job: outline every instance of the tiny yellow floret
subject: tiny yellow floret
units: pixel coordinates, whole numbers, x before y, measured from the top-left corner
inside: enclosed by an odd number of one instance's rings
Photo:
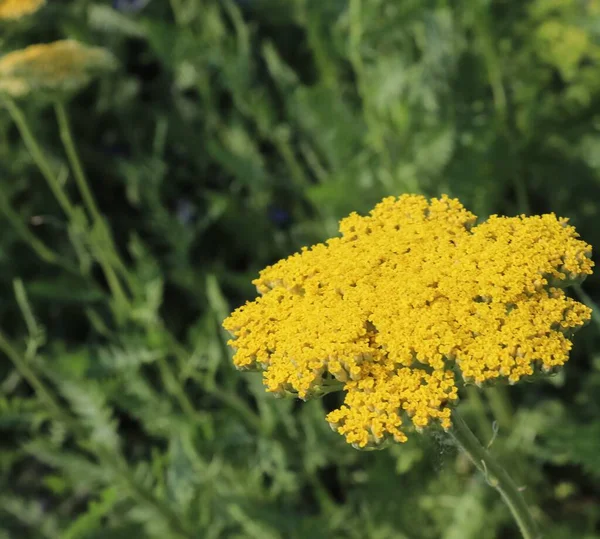
[[[340,222],[341,236],[325,241],[264,269],[255,283],[261,296],[236,310],[223,324],[233,337],[228,343],[235,348],[234,363],[239,369],[262,369],[267,390],[280,395],[292,393],[304,399],[319,394],[323,387],[338,383],[346,392],[344,404],[326,417],[332,427],[358,448],[376,446],[387,440],[406,441],[403,425],[409,421],[418,431],[436,422],[446,430],[451,426],[450,407],[457,398],[457,374],[464,382],[478,384],[502,378],[512,384],[537,372],[547,372],[566,363],[571,346],[570,335],[590,319],[590,309],[566,296],[563,288],[592,274],[591,247],[579,239],[574,228],[554,215],[507,217],[494,216],[476,226],[476,217],[455,200],[446,196],[429,200],[417,195],[384,198],[366,217],[352,214]]]

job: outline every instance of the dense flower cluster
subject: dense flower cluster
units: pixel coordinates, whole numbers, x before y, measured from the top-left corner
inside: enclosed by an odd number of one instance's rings
[[[11,52],[0,58],[0,93],[4,92],[12,97],[20,97],[35,92],[41,92],[53,95],[71,93],[88,84],[93,76],[98,73],[111,70],[116,67],[117,62],[113,55],[105,49],[97,47],[90,47],[73,40],[63,40],[50,43],[32,45],[24,49]]]
[[[45,4],[45,0],[0,0],[0,20],[8,20],[17,19],[33,13],[39,9]]]
[[[406,415],[418,430],[435,421],[450,428],[450,403],[457,399],[457,376],[476,384],[503,377],[512,383],[539,370],[546,372],[566,362],[571,345],[570,334],[590,318],[590,309],[566,296],[561,288],[592,273],[591,247],[579,239],[574,228],[554,215],[509,218],[494,216],[475,227],[476,217],[455,200],[445,196],[430,200],[414,195],[385,198],[365,218],[354,213],[340,222],[341,236],[300,252],[262,271],[255,283],[261,296],[236,310],[223,324],[233,337],[230,343],[236,350],[233,363],[240,369],[262,369],[267,390],[278,394],[293,393],[306,400],[333,383],[343,384],[346,395],[343,406],[327,415],[330,425],[358,447],[377,444],[390,437],[397,441],[407,440],[402,428]]]

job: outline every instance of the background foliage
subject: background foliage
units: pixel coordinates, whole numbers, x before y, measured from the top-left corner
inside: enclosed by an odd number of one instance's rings
[[[86,222],[51,109],[25,101],[25,114],[78,210],[74,218],[63,215],[6,112],[0,109],[0,471],[0,538],[258,538],[488,539],[518,537],[510,516],[494,490],[444,438],[411,437],[407,444],[371,454],[354,450],[328,428],[323,417],[336,403],[337,395],[304,404],[265,395],[259,375],[241,375],[232,368],[220,322],[230,310],[255,294],[250,281],[264,265],[336,233],[336,220],[351,211],[365,212],[383,196],[409,192],[456,195],[478,215],[554,212],[571,218],[586,241],[600,247],[600,0],[464,1],[422,0],[170,0],[98,2],[79,0],[51,3],[33,18],[0,27],[0,53],[34,43],[69,37],[110,49],[121,62],[120,72],[89,87],[68,105],[76,140],[103,218]],[[518,480],[549,538],[600,538],[600,315],[576,337],[572,359],[563,373],[550,380],[491,391],[467,390],[460,401],[468,420],[485,442],[498,430],[492,450]],[[122,266],[123,299],[106,280],[105,261]],[[597,275],[587,280],[580,297],[589,302],[600,294]],[[118,257],[106,237],[106,222],[111,230]]]

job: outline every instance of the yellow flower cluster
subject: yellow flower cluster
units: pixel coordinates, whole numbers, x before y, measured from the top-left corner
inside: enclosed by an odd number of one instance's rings
[[[332,427],[358,448],[375,445],[390,437],[399,442],[407,440],[402,428],[407,416],[418,430],[437,420],[443,428],[450,428],[450,403],[457,399],[456,371],[466,382],[479,383],[505,377],[512,383],[539,370],[547,371],[565,363],[571,346],[569,334],[590,319],[590,309],[566,296],[561,288],[592,273],[591,247],[579,239],[574,228],[554,215],[509,218],[494,216],[475,227],[476,217],[455,200],[446,196],[430,200],[418,195],[385,198],[365,218],[354,213],[340,222],[341,236],[316,245],[263,270],[255,283],[261,296],[236,310],[223,324],[234,338],[228,343],[235,348],[234,363],[240,369],[263,369],[266,389],[277,394],[293,393],[304,399],[317,395],[330,384],[343,384],[346,395],[343,406],[326,417]]]
[[[11,52],[0,58],[0,93],[5,93],[13,97],[20,97],[36,91],[65,94],[75,91],[86,85],[95,74],[104,71],[110,71],[116,67],[117,62],[113,55],[105,49],[97,47],[90,47],[73,40],[62,40],[51,43],[32,45],[24,49]]]
[[[20,18],[33,13],[43,6],[45,4],[45,0],[0,0],[0,20],[12,20]]]

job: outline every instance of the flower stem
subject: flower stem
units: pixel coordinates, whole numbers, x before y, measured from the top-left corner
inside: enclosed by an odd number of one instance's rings
[[[17,104],[7,96],[3,96],[2,99],[18,130],[29,152],[66,216],[73,223],[77,217],[76,207],[71,202],[40,145],[35,137],[25,116]],[[117,304],[122,312],[128,307],[128,301],[112,268],[104,259],[99,260]],[[79,181],[83,178],[81,166],[78,166],[76,176]],[[75,155],[69,150],[68,154],[70,159]],[[64,125],[61,129],[61,136],[63,136]],[[48,257],[48,252],[44,252],[44,256]],[[37,249],[39,253],[39,244]]]
[[[492,440],[494,434],[492,425],[487,416],[486,408],[483,400],[481,397],[479,389],[469,384],[465,389],[470,403],[476,416],[477,424],[476,432],[485,440]]]
[[[131,287],[132,279],[126,266],[119,255],[109,228],[104,219],[99,209],[89,185],[73,136],[67,111],[63,102],[57,101],[54,106],[61,140],[74,176],[77,187],[94,224],[97,228],[102,229],[102,240],[98,247],[102,249],[102,256],[110,266],[108,271],[113,272],[112,267],[119,271],[127,283]]]
[[[15,123],[20,134],[31,156],[46,180],[48,185],[65,214],[71,219],[75,213],[75,209],[63,189],[48,160],[33,134],[25,116],[21,110],[14,101],[6,96],[3,96],[3,101],[10,115]]]
[[[512,423],[513,415],[511,404],[506,392],[506,387],[498,385],[498,386],[491,387],[486,391],[486,395],[495,418],[504,429],[509,429]]]
[[[453,426],[449,433],[457,443],[465,452],[478,470],[484,474],[488,483],[498,491],[509,508],[519,528],[524,539],[540,539],[541,535],[525,501],[519,489],[513,480],[505,470],[496,460],[481,444],[456,410],[453,413]]]
[[[76,183],[86,206],[93,220],[97,221],[101,220],[101,215],[89,187],[71,132],[70,125],[65,107],[60,101],[55,104],[55,111],[59,127],[59,134],[65,148],[69,162],[73,170]]]

